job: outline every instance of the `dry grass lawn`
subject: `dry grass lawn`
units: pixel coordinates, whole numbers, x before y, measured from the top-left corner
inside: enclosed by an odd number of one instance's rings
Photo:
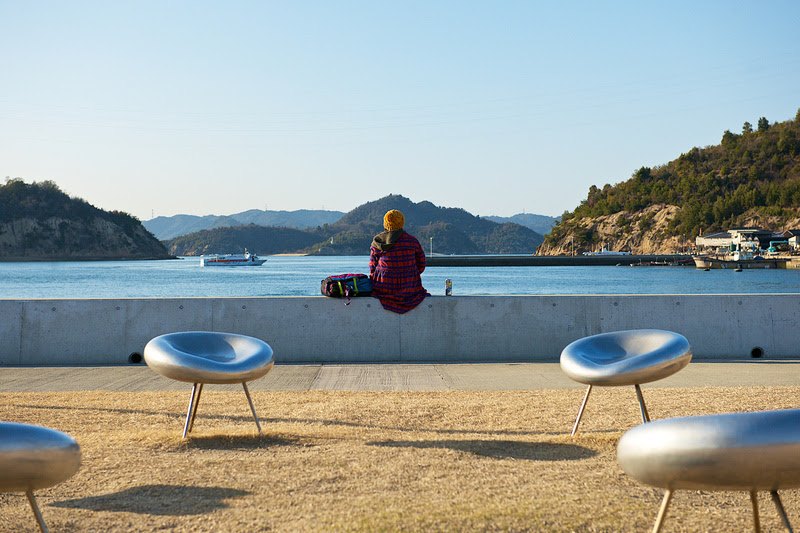
[[[639,484],[624,474],[616,461],[615,446],[623,431],[641,422],[634,388],[596,389],[587,408],[578,437],[568,436],[584,392],[579,390],[512,391],[378,392],[309,391],[293,392],[252,391],[266,436],[258,435],[241,389],[217,389],[207,386],[193,432],[187,440],[180,439],[190,391],[134,393],[0,393],[0,419],[41,425],[67,432],[78,440],[84,457],[80,471],[67,482],[35,493],[46,521],[52,532],[163,531],[526,531],[649,531],[664,491]],[[752,387],[691,389],[644,388],[652,418],[796,407],[800,387]],[[663,531],[752,531],[750,497],[744,492],[685,492],[675,494]],[[38,531],[23,494],[0,494],[0,531]],[[781,531],[781,524],[767,493],[760,495],[763,531]],[[791,520],[800,525],[800,491],[781,493]]]

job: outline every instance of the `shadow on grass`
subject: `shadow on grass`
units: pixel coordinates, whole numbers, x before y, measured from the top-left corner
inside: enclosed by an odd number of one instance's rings
[[[530,442],[506,440],[435,440],[431,441],[392,441],[370,442],[366,445],[385,447],[413,447],[422,449],[437,448],[447,448],[489,458],[546,461],[579,460],[591,458],[598,453],[594,450],[581,446],[570,444],[539,442]]]
[[[279,423],[320,424],[327,426],[353,427],[400,431],[423,431],[436,434],[495,434],[528,436],[533,435],[559,435],[568,434],[571,428],[572,420],[567,422],[562,431],[548,430],[497,430],[485,431],[470,429],[433,428],[429,429],[414,427],[390,426],[321,418],[295,418],[291,417],[279,418],[259,416],[259,420],[266,432],[266,424]],[[186,416],[186,412],[159,412],[142,409],[132,409],[46,405],[14,404],[13,407],[44,410],[78,410],[97,412],[104,412],[116,414],[138,414],[146,416],[166,416],[184,423]],[[195,428],[205,420],[225,420],[245,423],[254,421],[251,415],[220,415],[203,413],[201,409],[196,418]],[[603,432],[613,432],[613,430],[606,430]],[[247,409],[246,402],[243,409]]]
[[[57,507],[85,509],[95,511],[126,512],[162,516],[184,516],[205,514],[228,506],[224,500],[246,496],[250,492],[220,487],[201,487],[174,485],[144,485],[109,494],[55,502],[50,505]]]
[[[301,444],[301,439],[292,437],[287,437],[280,435],[217,435],[195,436],[190,432],[186,439],[182,441],[182,446],[188,448],[210,450],[246,450],[258,448],[267,448],[277,446],[289,446]]]

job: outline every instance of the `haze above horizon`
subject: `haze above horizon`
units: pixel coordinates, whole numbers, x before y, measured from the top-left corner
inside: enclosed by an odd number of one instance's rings
[[[285,210],[324,209],[344,212],[392,193],[483,216],[525,213],[558,216],[585,200],[589,187],[624,181],[639,167],[662,165],[695,147],[718,144],[725,129],[740,134],[743,123],[766,117],[770,123],[793,119],[800,108],[800,40],[794,27],[800,16],[799,2],[521,2],[493,4],[473,1],[401,3],[347,2],[123,2],[0,2],[0,176],[35,181],[52,180],[66,192],[104,209],[126,211],[145,221],[157,216],[227,214],[253,209]]]

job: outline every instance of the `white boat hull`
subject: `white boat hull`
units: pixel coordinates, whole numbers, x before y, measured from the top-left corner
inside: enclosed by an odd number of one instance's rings
[[[261,259],[255,254],[251,254],[246,251],[244,255],[238,255],[230,254],[220,255],[222,254],[201,257],[201,266],[259,266],[266,262],[266,259]]]
[[[694,257],[694,261],[698,269],[708,270],[709,269],[729,269],[733,270],[750,269],[779,269],[786,268],[787,259],[747,259],[739,260],[714,258],[710,257]]]
[[[250,261],[222,260],[211,260],[201,259],[201,266],[259,266],[263,264],[267,260],[261,259]]]

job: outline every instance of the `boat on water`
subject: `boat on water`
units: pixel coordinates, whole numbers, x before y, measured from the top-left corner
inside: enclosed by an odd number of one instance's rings
[[[201,266],[260,266],[267,260],[259,258],[256,254],[251,254],[246,249],[244,254],[215,254],[201,257]]]
[[[616,251],[608,250],[604,247],[598,252],[584,252],[584,254],[582,255],[593,256],[620,255],[631,255],[631,251]]]
[[[713,269],[729,269],[733,270],[752,269],[781,269],[786,268],[789,258],[785,257],[763,257],[758,255],[752,256],[737,254],[718,256],[693,256],[695,264],[698,269],[708,270]]]

